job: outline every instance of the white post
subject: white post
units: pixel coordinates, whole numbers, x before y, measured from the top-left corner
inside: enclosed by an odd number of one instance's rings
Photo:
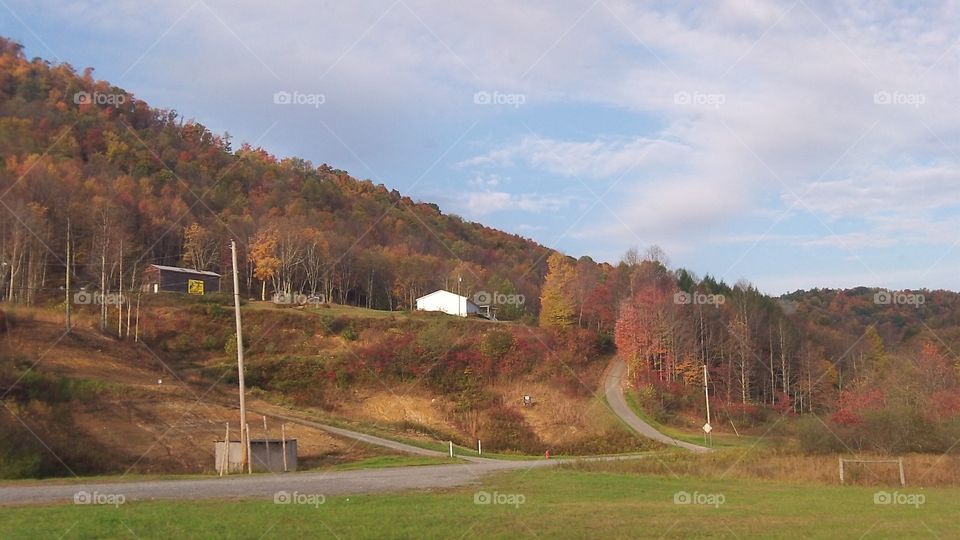
[[[269,438],[269,434],[267,426],[267,418],[264,414],[263,418],[264,434],[264,440],[265,448],[267,456],[267,467],[272,473],[272,462],[270,453]]]
[[[288,472],[287,449],[286,443],[285,428],[285,423],[281,425],[282,442],[283,462],[284,472]]]
[[[247,425],[246,419],[245,396],[243,342],[241,316],[240,306],[239,283],[237,265],[237,253],[235,241],[231,240],[231,245],[233,272],[233,276],[237,351],[238,371],[239,401],[241,421],[241,443],[242,449],[244,455],[240,465],[247,462],[249,471],[249,463],[250,459],[249,452],[249,427],[244,433],[243,426]]]
[[[229,474],[229,449],[230,445],[229,440],[229,421],[225,425],[224,449],[221,453],[221,461],[219,469],[218,467],[219,476],[223,476],[225,472]]]
[[[454,455],[453,445],[452,441],[449,441],[449,457],[453,459]]]
[[[481,455],[482,453],[481,441],[478,439],[477,445],[478,447],[478,455]]]

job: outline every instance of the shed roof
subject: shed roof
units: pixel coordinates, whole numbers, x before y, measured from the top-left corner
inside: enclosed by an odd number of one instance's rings
[[[214,272],[201,270],[190,269],[163,265],[152,264],[149,266],[156,268],[160,270],[174,272],[194,274],[204,275],[214,277],[221,277],[221,275]]]
[[[441,294],[441,293],[454,296],[463,299],[468,299],[465,297],[457,294],[443,289],[438,290],[418,298],[416,299],[419,300],[424,299],[436,295]]]

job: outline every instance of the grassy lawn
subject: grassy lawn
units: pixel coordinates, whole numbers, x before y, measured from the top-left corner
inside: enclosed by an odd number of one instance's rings
[[[5,538],[401,538],[510,538],[534,536],[548,538],[949,538],[960,537],[960,523],[955,518],[956,489],[899,489],[901,496],[920,494],[925,498],[921,505],[873,503],[878,488],[800,485],[746,480],[707,480],[576,471],[560,469],[510,473],[486,479],[480,486],[437,493],[416,493],[325,498],[322,504],[273,504],[272,500],[153,502],[127,503],[118,507],[65,505],[6,508],[0,513],[0,537]],[[675,498],[695,500],[689,504],[675,504]],[[493,504],[476,504],[477,499],[493,499]],[[892,493],[895,488],[881,488]]]
[[[316,469],[314,470],[343,470],[372,469],[407,466],[437,465],[457,463],[461,460],[455,459],[425,456],[403,455],[385,455],[368,458],[353,462],[342,463],[331,467]]]

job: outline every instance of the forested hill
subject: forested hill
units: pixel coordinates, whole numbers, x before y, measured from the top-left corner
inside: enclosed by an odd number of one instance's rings
[[[59,287],[65,268],[67,223],[69,218],[78,282],[99,286],[102,269],[107,276],[108,288],[117,289],[122,259],[125,289],[138,274],[132,271],[151,263],[188,266],[221,272],[229,269],[229,238],[238,239],[243,263],[242,286],[251,294],[274,290],[303,291],[326,295],[332,301],[385,309],[407,308],[414,297],[444,286],[455,289],[461,276],[463,292],[489,291],[526,296],[526,311],[535,313],[549,250],[532,241],[441,213],[437,205],[418,202],[380,185],[351,177],[347,172],[295,158],[278,159],[265,150],[244,144],[234,151],[229,134],[215,135],[200,123],[179,117],[175,111],[152,108],[129,92],[93,78],[89,67],[80,74],[71,66],[26,58],[19,44],[0,37],[0,203],[0,257],[10,265],[4,268],[4,295],[12,301],[30,302]]]

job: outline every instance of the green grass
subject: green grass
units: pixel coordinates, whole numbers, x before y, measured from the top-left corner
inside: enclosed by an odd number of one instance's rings
[[[328,468],[330,470],[342,470],[373,469],[393,467],[435,465],[457,463],[461,460],[455,459],[425,456],[403,455],[384,455],[363,459],[358,461],[342,463]]]
[[[646,413],[638,403],[634,393],[628,391],[624,393],[625,400],[632,411],[643,420],[662,433],[669,437],[685,442],[702,446],[708,446],[717,448],[730,447],[747,447],[755,445],[763,446],[764,442],[760,437],[745,435],[738,436],[732,433],[712,432],[709,444],[705,444],[705,439],[702,431],[697,432],[684,430],[675,427],[662,424]],[[717,425],[716,420],[711,423]]]
[[[7,539],[31,538],[423,538],[726,538],[955,538],[960,536],[960,521],[955,519],[956,489],[898,490],[903,494],[922,493],[926,501],[920,506],[874,504],[874,494],[881,488],[783,485],[770,482],[630,476],[560,469],[510,473],[487,479],[479,486],[442,492],[328,497],[320,505],[273,505],[272,497],[241,501],[129,502],[118,507],[65,505],[6,508],[0,513],[0,537]],[[674,499],[680,491],[702,497],[723,496],[721,505],[675,504]],[[480,490],[507,500],[515,504],[475,504],[475,498]]]

